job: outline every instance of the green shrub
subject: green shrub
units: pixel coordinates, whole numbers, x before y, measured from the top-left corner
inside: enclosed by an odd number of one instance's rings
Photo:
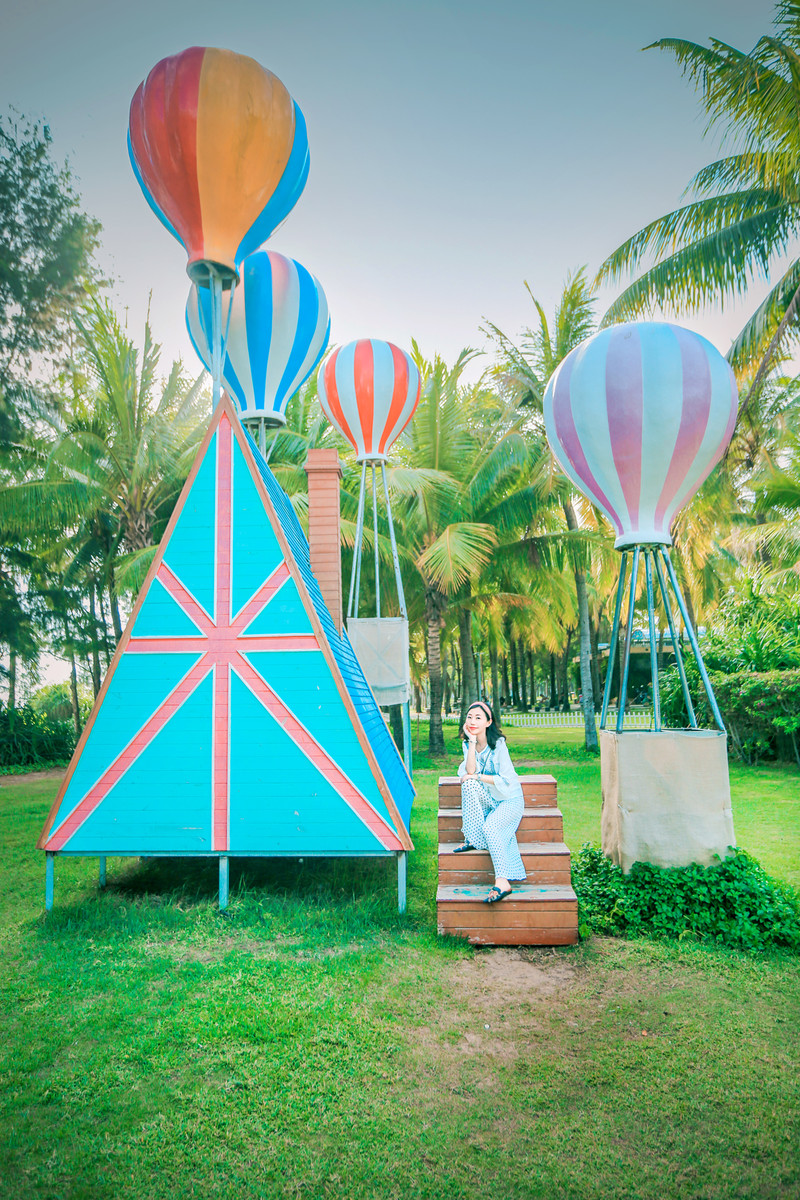
[[[73,725],[69,722],[51,720],[37,713],[29,706],[18,708],[11,713],[5,706],[0,705],[0,768],[15,766],[33,766],[64,762],[71,757],[75,743]]]
[[[573,883],[579,902],[579,920],[582,931],[625,937],[647,936],[662,939],[682,939],[687,937],[739,949],[756,950],[771,947],[787,947],[800,952],[800,899],[791,889],[771,879],[755,859],[740,850],[712,867],[660,868],[647,863],[636,863],[627,876],[597,848],[585,843],[573,864]]]
[[[800,669],[759,672],[746,670],[728,674],[713,670],[708,675],[730,738],[731,749],[750,766],[756,764],[760,758],[775,758],[800,763]],[[661,679],[662,718],[666,726],[684,728],[688,722],[677,669],[673,667],[665,671]],[[686,663],[687,678],[698,722],[703,727],[713,727],[714,723],[696,665],[692,660]]]
[[[30,707],[39,715],[56,722],[69,722],[74,720],[73,716],[71,686],[68,681],[54,684],[44,685],[36,690],[30,698]],[[79,713],[81,724],[85,724],[91,711],[93,700],[90,690],[79,683],[78,688]]]

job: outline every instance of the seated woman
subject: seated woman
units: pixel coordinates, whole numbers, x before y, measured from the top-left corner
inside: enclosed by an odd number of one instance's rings
[[[469,709],[461,732],[465,758],[458,768],[462,798],[462,826],[465,843],[455,848],[455,854],[475,849],[489,849],[495,874],[495,882],[486,899],[485,903],[495,903],[512,894],[511,881],[523,881],[526,876],[516,839],[516,832],[524,811],[523,791],[491,707],[482,701],[476,701]]]

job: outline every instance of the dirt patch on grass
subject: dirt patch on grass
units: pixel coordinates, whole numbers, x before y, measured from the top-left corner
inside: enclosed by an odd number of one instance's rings
[[[42,770],[33,770],[22,774],[4,775],[0,776],[0,787],[4,787],[22,783],[26,783],[34,781],[61,780],[65,773],[65,767],[52,769]]]
[[[466,999],[483,996],[502,1003],[516,1000],[546,997],[573,986],[585,969],[581,970],[576,962],[552,951],[530,951],[514,948],[497,948],[479,953],[454,965],[452,969],[452,985],[455,992]]]

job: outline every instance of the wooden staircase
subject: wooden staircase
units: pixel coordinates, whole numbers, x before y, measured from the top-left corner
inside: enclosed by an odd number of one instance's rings
[[[464,937],[476,945],[568,945],[578,941],[577,897],[571,886],[570,852],[563,841],[563,817],[557,805],[556,780],[550,775],[521,776],[526,809],[516,834],[527,877],[524,884],[513,884],[513,895],[491,906],[483,903],[495,876],[488,851],[476,850],[454,855],[454,847],[464,842],[461,830],[461,786],[457,777],[440,777],[438,824],[439,835],[437,908],[439,933]]]

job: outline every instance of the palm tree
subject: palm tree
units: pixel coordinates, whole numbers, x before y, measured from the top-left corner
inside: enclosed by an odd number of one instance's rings
[[[496,326],[490,325],[489,330],[499,347],[503,370],[509,382],[530,410],[529,433],[543,447],[547,447],[542,415],[542,402],[548,380],[563,359],[594,330],[595,289],[587,283],[585,267],[568,276],[555,314],[552,331],[543,307],[528,288],[537,316],[537,324],[525,331],[519,347]],[[591,662],[591,638],[587,584],[588,557],[585,536],[574,536],[573,570],[577,601],[580,642],[581,695],[584,718],[586,748],[594,753],[598,748]],[[538,486],[548,489],[561,506],[567,530],[573,535],[580,535],[582,527],[576,509],[576,498],[572,485],[563,477],[550,452],[540,457],[541,473]]]
[[[676,38],[661,39],[650,46],[673,54],[683,71],[700,88],[709,128],[719,127],[732,152],[698,172],[686,188],[691,200],[679,209],[652,222],[613,252],[601,267],[597,281],[616,281],[650,261],[650,266],[615,300],[603,319],[603,324],[634,318],[658,305],[689,311],[744,294],[755,276],[766,276],[772,261],[791,252],[791,263],[740,333],[727,356],[737,371],[753,370],[749,395],[755,395],[771,367],[800,335],[800,261],[795,249],[800,224],[800,2],[783,0],[776,7],[775,36],[762,36],[749,54],[712,38],[708,47]]]

